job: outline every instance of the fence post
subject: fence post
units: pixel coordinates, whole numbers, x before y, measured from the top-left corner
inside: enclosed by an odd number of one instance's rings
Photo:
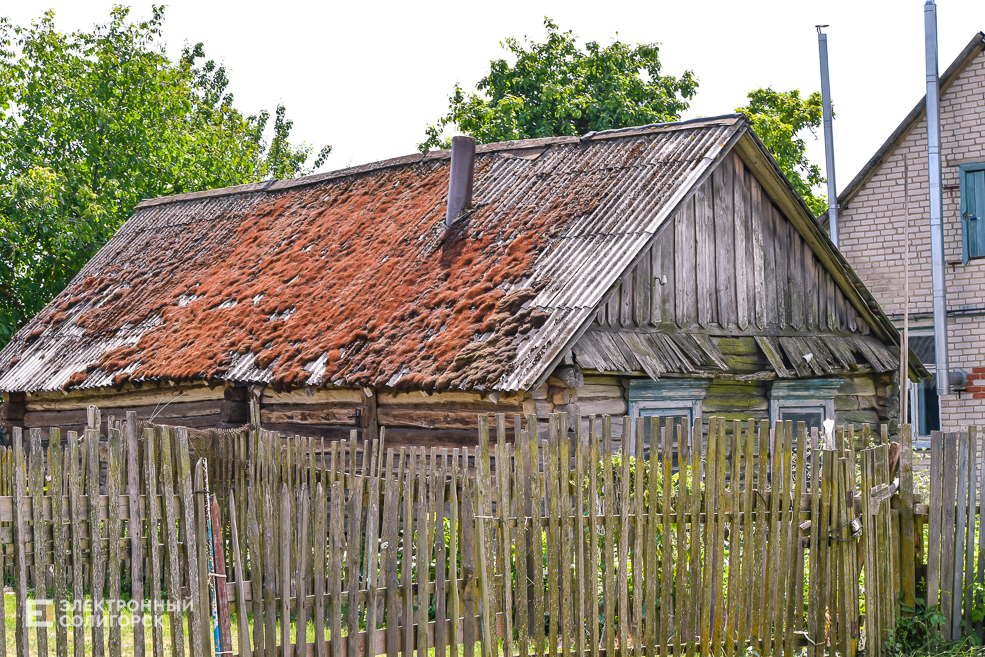
[[[14,495],[13,514],[13,523],[15,543],[15,576],[16,650],[18,657],[30,657],[29,648],[29,635],[27,623],[27,559],[26,550],[28,522],[25,499],[26,493],[26,478],[24,468],[24,458],[22,428],[13,427],[13,491]]]
[[[916,568],[915,555],[915,540],[913,502],[912,434],[912,426],[908,424],[901,427],[900,434],[901,442],[900,465],[900,499],[901,551],[900,555],[901,569],[902,604],[904,608],[904,615],[911,615],[915,605]]]

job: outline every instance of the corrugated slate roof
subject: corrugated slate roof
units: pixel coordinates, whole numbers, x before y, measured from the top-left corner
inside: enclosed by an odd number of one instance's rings
[[[226,380],[279,386],[326,385],[437,389],[529,389],[583,330],[597,305],[702,173],[747,124],[740,115],[589,135],[480,146],[476,159],[475,204],[446,235],[444,222],[448,153],[416,155],[349,170],[289,181],[269,182],[145,202],[64,291],[0,353],[0,391],[30,391],[99,387],[144,380]]]

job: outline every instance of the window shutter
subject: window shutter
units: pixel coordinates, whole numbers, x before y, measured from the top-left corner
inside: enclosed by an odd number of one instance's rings
[[[963,262],[967,264],[970,259],[985,257],[985,210],[985,165],[971,165],[966,170],[963,166],[960,177],[961,195],[961,212],[963,256]]]

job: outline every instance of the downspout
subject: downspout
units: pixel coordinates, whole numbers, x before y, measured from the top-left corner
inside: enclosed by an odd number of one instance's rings
[[[829,235],[835,247],[839,247],[839,223],[837,198],[833,141],[833,125],[829,78],[827,35],[820,30],[828,25],[817,25],[819,50],[823,115],[823,125],[825,152],[828,201]]]
[[[951,394],[949,371],[945,268],[942,215],[942,173],[940,153],[940,133],[937,22],[936,5],[934,0],[927,0],[925,7],[926,87],[926,102],[931,245],[932,265],[932,279],[937,391],[939,396]]]

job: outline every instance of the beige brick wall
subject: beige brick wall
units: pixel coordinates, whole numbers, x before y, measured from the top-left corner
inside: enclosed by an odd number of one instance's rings
[[[841,250],[886,312],[892,316],[903,312],[904,292],[903,262],[905,217],[904,208],[904,161],[908,164],[910,179],[910,313],[928,313],[932,311],[932,298],[926,138],[926,120],[921,120],[854,198],[841,211]],[[962,264],[959,176],[959,164],[985,160],[985,53],[980,53],[944,92],[941,101],[943,196],[947,296],[949,310],[985,311],[985,259]],[[968,423],[985,424],[985,316],[951,317],[949,321],[950,366],[983,376],[968,384],[977,389],[947,398],[942,402],[942,422],[946,430]]]

